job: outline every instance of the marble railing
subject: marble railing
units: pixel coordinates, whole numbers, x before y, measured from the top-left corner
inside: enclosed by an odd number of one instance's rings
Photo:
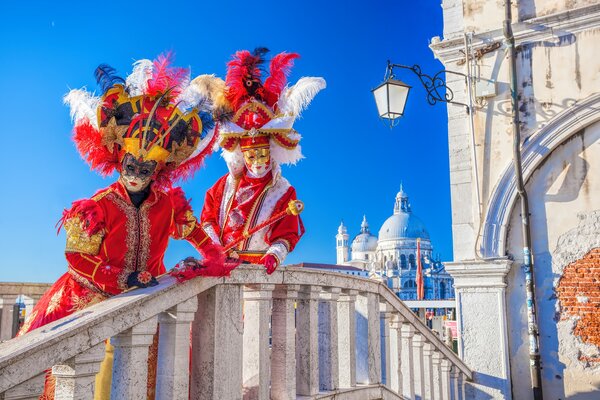
[[[56,379],[56,399],[93,399],[95,377],[105,353],[105,340],[110,338],[115,351],[111,392],[114,399],[145,399],[146,393],[148,350],[158,329],[159,340],[156,391],[157,399],[393,399],[464,399],[464,384],[473,377],[468,367],[383,284],[373,280],[294,267],[283,267],[269,277],[262,266],[241,266],[227,278],[197,278],[179,285],[169,276],[161,278],[159,286],[124,293],[22,336],[0,344],[0,399],[32,399],[42,391],[45,370],[51,368]]]

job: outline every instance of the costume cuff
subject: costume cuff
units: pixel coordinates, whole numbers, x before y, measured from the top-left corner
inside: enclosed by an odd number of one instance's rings
[[[201,226],[207,235],[213,242],[217,244],[222,245],[220,238],[213,226],[209,223],[206,223]]]
[[[278,260],[279,261],[279,265],[283,263],[289,252],[288,248],[284,242],[282,241],[276,241],[269,247],[266,254],[271,254],[275,256]]]

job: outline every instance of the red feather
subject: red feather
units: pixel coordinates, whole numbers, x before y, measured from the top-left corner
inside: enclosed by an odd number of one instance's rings
[[[191,208],[190,202],[186,197],[181,187],[175,187],[170,192],[170,196],[174,211],[175,221],[178,224],[186,224],[190,222],[186,216],[187,211],[192,211],[192,206]]]
[[[102,137],[99,131],[92,126],[89,121],[85,120],[82,124],[75,126],[73,133],[73,140],[80,154],[90,165],[91,169],[98,171],[101,175],[106,176],[112,174],[119,164],[118,151],[110,152],[102,143]]]
[[[102,209],[95,201],[88,199],[84,199],[73,202],[71,209],[63,211],[62,217],[58,222],[58,233],[67,220],[75,217],[79,217],[84,226],[86,233],[91,236],[105,228],[104,213]]]
[[[189,73],[188,69],[177,67],[172,67],[171,64],[173,56],[171,52],[166,52],[168,53],[159,55],[156,60],[153,61],[153,69],[151,78],[148,81],[147,95],[154,97],[159,95],[170,89],[171,89],[169,97],[173,98],[180,94],[182,90],[181,85],[187,80]]]
[[[259,64],[262,59],[259,57],[252,54],[247,50],[242,50],[235,53],[232,59],[227,65],[226,85],[227,87],[226,99],[232,104],[234,109],[237,109],[248,96],[245,82],[248,77],[256,78],[260,79],[261,73],[259,68]]]
[[[271,59],[270,68],[270,76],[265,81],[264,85],[265,89],[279,97],[287,82],[287,76],[289,75],[291,67],[293,66],[294,60],[300,57],[298,53],[290,53],[282,52]]]
[[[185,267],[172,270],[169,274],[175,277],[180,283],[199,276],[212,277],[220,277],[229,276],[232,270],[236,268],[240,263],[240,262],[228,259],[226,259],[224,249],[220,246],[212,244],[206,244],[200,251],[203,257],[200,268],[193,268]]]

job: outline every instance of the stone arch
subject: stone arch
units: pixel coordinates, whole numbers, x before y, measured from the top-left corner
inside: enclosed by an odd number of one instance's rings
[[[526,183],[537,169],[557,147],[588,126],[600,120],[600,94],[595,94],[573,105],[556,116],[537,132],[530,136],[522,149],[522,156],[523,176]],[[485,258],[505,257],[506,253],[508,228],[513,208],[518,198],[515,179],[515,172],[511,162],[506,168],[501,178],[491,194],[486,213],[483,221],[482,232],[477,245],[480,255]]]

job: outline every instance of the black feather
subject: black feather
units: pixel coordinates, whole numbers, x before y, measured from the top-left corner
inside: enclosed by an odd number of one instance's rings
[[[125,80],[119,76],[114,68],[107,64],[100,64],[96,69],[94,73],[97,82],[100,86],[103,92],[107,91],[111,87],[118,83],[125,84]]]
[[[257,64],[261,64],[264,63],[266,54],[269,52],[269,49],[265,47],[258,47],[254,49],[252,53],[255,58],[256,56],[256,60]]]

